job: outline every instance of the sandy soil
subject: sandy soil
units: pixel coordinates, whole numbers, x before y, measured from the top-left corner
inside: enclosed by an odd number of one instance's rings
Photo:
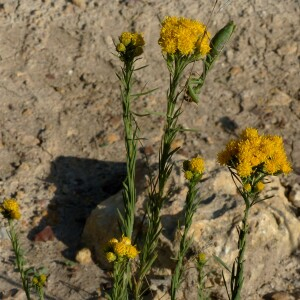
[[[186,103],[180,122],[185,128],[198,128],[198,132],[181,133],[177,141],[182,147],[181,153],[187,156],[199,154],[212,159],[228,139],[247,126],[255,126],[263,132],[283,135],[289,157],[293,163],[294,173],[281,180],[288,192],[296,182],[300,183],[300,110],[299,65],[300,8],[298,0],[276,1],[267,0],[233,1],[219,1],[210,22],[209,18],[213,1],[195,0],[177,1],[115,0],[111,1],[73,0],[5,0],[0,2],[0,184],[1,198],[15,196],[20,202],[23,214],[20,229],[29,265],[45,266],[50,274],[47,286],[47,299],[98,299],[99,289],[103,290],[109,277],[107,272],[93,263],[86,265],[70,264],[80,246],[80,236],[87,217],[93,208],[101,201],[120,190],[125,173],[125,155],[118,83],[115,73],[120,70],[120,63],[114,55],[114,41],[122,31],[131,30],[143,32],[147,44],[140,65],[149,65],[145,70],[137,73],[136,90],[158,88],[155,92],[136,100],[134,110],[140,113],[150,111],[163,112],[165,108],[165,98],[168,75],[157,41],[159,33],[159,20],[168,14],[199,19],[209,23],[209,30],[213,33],[231,18],[237,25],[236,33],[208,78],[198,105]],[[6,236],[4,222],[0,222],[0,292],[6,293],[15,288],[20,289],[18,276],[13,270],[10,246]],[[299,276],[299,268],[290,269],[288,259],[269,280],[275,284],[256,292],[252,299],[258,299],[277,290],[288,290],[287,282]],[[144,145],[148,151],[157,151],[164,118],[153,116],[140,118],[141,136],[146,138]],[[53,226],[55,240],[46,242],[33,242],[33,236],[47,225]],[[15,297],[21,299],[23,294],[18,293]]]

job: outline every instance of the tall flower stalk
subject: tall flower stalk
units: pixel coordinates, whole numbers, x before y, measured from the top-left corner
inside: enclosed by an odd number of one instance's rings
[[[203,24],[197,21],[183,18],[171,17],[166,17],[162,24],[159,41],[158,42],[162,49],[169,73],[170,78],[167,96],[167,104],[166,121],[159,154],[159,159],[158,178],[150,181],[149,198],[147,208],[148,226],[143,249],[140,258],[140,265],[135,279],[134,290],[134,295],[135,299],[141,299],[143,292],[143,285],[145,278],[149,271],[157,256],[156,252],[158,240],[161,230],[160,213],[168,193],[165,189],[166,183],[169,178],[173,168],[172,157],[179,148],[172,149],[172,144],[180,128],[178,124],[178,119],[182,111],[182,101],[179,102],[179,97],[183,91],[180,88],[180,82],[184,74],[185,68],[192,62],[203,59],[210,49],[209,44],[209,34]]]
[[[245,129],[237,140],[232,140],[227,144],[226,149],[218,154],[218,159],[219,163],[228,167],[234,181],[244,201],[245,205],[244,213],[241,226],[238,227],[239,236],[238,243],[238,255],[233,265],[231,274],[230,289],[230,294],[226,286],[228,295],[231,300],[240,300],[244,281],[244,268],[245,254],[247,242],[247,237],[249,233],[249,225],[248,220],[251,207],[260,202],[271,197],[261,199],[259,196],[264,187],[263,181],[266,176],[271,175],[277,175],[282,173],[286,174],[292,171],[291,165],[287,158],[284,147],[282,138],[278,136],[266,135],[260,135],[256,129],[252,128]]]
[[[124,215],[119,214],[121,222],[121,230],[124,235],[128,237],[132,236],[134,224],[134,219],[136,199],[135,175],[138,136],[138,130],[131,110],[133,75],[135,70],[134,65],[136,61],[136,57],[143,53],[143,47],[145,43],[142,35],[137,33],[123,32],[119,38],[120,42],[116,45],[116,49],[119,55],[120,60],[123,62],[122,73],[118,77],[121,83],[121,92],[122,100],[123,118],[125,137],[126,158],[127,176],[123,183],[123,191]]]
[[[182,280],[184,269],[183,263],[187,253],[190,248],[192,242],[192,238],[188,237],[188,235],[192,222],[193,217],[200,203],[200,199],[196,197],[198,190],[197,185],[201,179],[204,169],[204,162],[202,158],[196,157],[189,161],[185,161],[183,165],[184,170],[186,179],[189,181],[188,186],[188,192],[186,198],[185,212],[184,219],[184,231],[180,241],[180,247],[177,256],[176,260],[177,260],[175,269],[172,276],[171,283],[171,299],[176,300],[176,296],[177,292],[180,287]]]
[[[43,288],[45,284],[47,279],[46,275],[42,274],[37,274],[34,268],[25,268],[26,263],[23,250],[21,247],[18,234],[16,230],[14,222],[20,219],[21,215],[18,203],[15,199],[5,199],[1,205],[0,203],[0,212],[3,216],[8,222],[8,228],[7,230],[9,238],[11,242],[12,248],[15,255],[15,265],[20,275],[21,280],[23,289],[26,295],[27,300],[31,299],[30,289],[32,288],[36,289],[38,295],[40,300],[44,300],[44,292]]]

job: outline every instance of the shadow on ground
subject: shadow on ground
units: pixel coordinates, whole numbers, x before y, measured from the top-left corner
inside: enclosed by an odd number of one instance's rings
[[[74,259],[75,252],[80,246],[80,238],[87,218],[95,207],[102,201],[119,191],[122,187],[122,183],[126,175],[126,164],[124,163],[101,161],[90,159],[74,157],[67,157],[61,156],[52,162],[50,175],[46,178],[46,182],[55,187],[55,194],[53,198],[50,202],[47,209],[47,215],[41,220],[40,224],[31,231],[28,236],[31,239],[48,225],[52,227],[55,237],[69,247],[62,254],[68,259]]]

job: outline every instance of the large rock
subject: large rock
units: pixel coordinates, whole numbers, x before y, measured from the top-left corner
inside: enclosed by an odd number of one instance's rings
[[[271,177],[263,196],[274,195],[274,197],[252,207],[249,218],[250,228],[246,252],[245,283],[244,295],[245,299],[262,284],[279,265],[280,260],[291,253],[299,245],[300,237],[300,222],[291,208],[278,177]],[[222,258],[230,267],[237,254],[237,242],[238,236],[236,227],[241,224],[244,208],[243,200],[237,191],[228,170],[219,166],[213,161],[207,161],[207,171],[199,185],[199,194],[202,199],[202,203],[194,217],[190,232],[193,236],[192,250],[194,254],[205,249],[209,256],[213,254]],[[175,261],[171,259],[175,254],[179,244],[182,228],[178,228],[178,220],[182,220],[184,213],[185,196],[187,192],[186,181],[181,170],[184,157],[177,157],[173,174],[168,185],[174,192],[166,204],[161,213],[163,229],[160,242],[161,248],[158,260],[159,267],[173,269]],[[83,234],[83,240],[95,253],[95,257],[103,266],[107,267],[103,254],[104,245],[111,238],[121,236],[118,227],[118,209],[122,211],[122,193],[120,192],[100,204],[92,213],[88,219]],[[139,191],[136,217],[138,222],[143,218],[143,209],[146,196],[145,191]],[[220,274],[216,278],[210,278],[212,285],[221,285]],[[196,276],[195,272],[189,272],[186,277],[187,284]],[[219,268],[218,272],[221,274],[221,267],[212,264],[212,268]],[[182,287],[190,290],[190,286]]]

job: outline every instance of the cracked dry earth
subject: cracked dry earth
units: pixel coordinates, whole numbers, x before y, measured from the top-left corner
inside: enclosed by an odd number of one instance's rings
[[[168,15],[184,16],[208,22],[213,1],[195,0],[178,1],[164,0],[151,1],[141,0],[113,1],[93,0],[1,0],[0,5],[0,182],[1,200],[12,195],[18,199],[23,215],[19,225],[23,245],[29,265],[45,266],[50,274],[46,290],[46,299],[100,299],[101,293],[109,282],[109,274],[94,262],[84,265],[73,263],[76,252],[81,246],[80,238],[87,217],[96,205],[121,189],[121,182],[125,175],[125,155],[118,82],[114,72],[120,71],[120,63],[114,55],[114,40],[123,30],[143,31],[147,44],[140,65],[149,65],[146,69],[137,73],[136,91],[146,88],[159,88],[154,92],[134,102],[134,110],[140,113],[151,111],[164,112],[168,74],[157,41],[159,34],[159,20]],[[184,127],[197,129],[197,131],[181,133],[175,143],[182,146],[181,154],[190,157],[198,153],[211,160],[226,142],[247,126],[256,126],[261,132],[283,135],[288,155],[293,164],[294,173],[280,179],[288,194],[300,180],[300,110],[299,67],[300,5],[298,0],[277,1],[271,0],[227,1],[218,1],[209,24],[209,30],[213,33],[231,18],[237,25],[237,30],[207,79],[199,105],[185,103],[180,122]],[[271,273],[268,282],[263,282],[251,299],[300,299],[299,247],[276,266],[276,272]],[[3,219],[0,225],[0,290],[2,299],[24,299],[18,276],[12,265],[13,259]],[[164,118],[152,115],[138,119],[142,135],[145,139],[144,146],[149,153],[157,153]],[[35,242],[33,237],[48,224],[55,233],[48,242]],[[294,213],[299,216],[299,207],[293,206]],[[194,73],[201,69],[195,66]]]

